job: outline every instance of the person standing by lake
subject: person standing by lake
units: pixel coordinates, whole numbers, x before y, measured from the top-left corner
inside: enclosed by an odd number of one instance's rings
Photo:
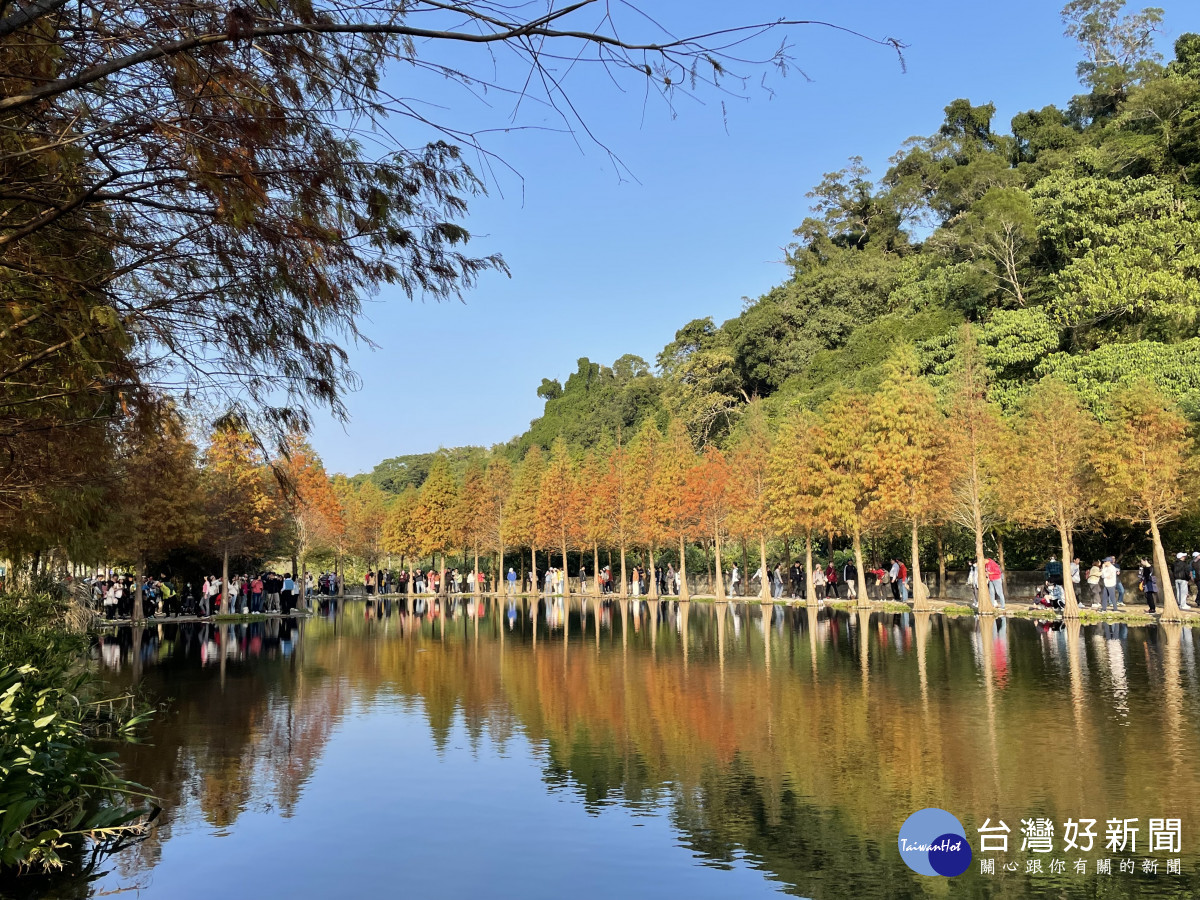
[[[1177,601],[1181,609],[1187,608],[1187,603],[1190,581],[1192,577],[1191,568],[1186,558],[1186,554],[1181,552],[1176,554],[1176,560],[1172,567],[1172,574]]]
[[[1156,613],[1157,583],[1154,568],[1146,558],[1142,558],[1140,562],[1139,575],[1141,589],[1148,606],[1148,610],[1152,614]]]
[[[1093,609],[1100,609],[1100,598],[1101,590],[1100,586],[1101,578],[1101,570],[1099,561],[1095,560],[1087,572],[1087,582],[1089,593],[1090,602]]]
[[[1101,593],[1101,610],[1106,611],[1111,603],[1113,611],[1117,611],[1116,594],[1116,587],[1118,576],[1118,571],[1115,565],[1114,556],[1105,558],[1100,567]]]
[[[824,599],[828,595],[825,571],[818,562],[813,568],[813,582],[815,598],[820,603],[824,603]]]
[[[1045,580],[1052,585],[1061,587],[1063,584],[1064,571],[1063,573],[1063,564],[1057,560],[1056,555],[1052,553],[1049,559],[1045,565]]]
[[[288,571],[285,575],[281,583],[281,610],[282,614],[289,614],[293,608],[295,592],[295,584],[292,573]]]
[[[985,575],[987,579],[987,587],[989,596],[995,606],[1001,610],[1005,609],[1005,600],[1002,581],[1003,573],[999,565],[994,559],[989,557],[985,561]]]
[[[735,597],[738,593],[738,589],[740,582],[740,575],[738,567],[735,562],[732,568],[730,588],[730,595]]]

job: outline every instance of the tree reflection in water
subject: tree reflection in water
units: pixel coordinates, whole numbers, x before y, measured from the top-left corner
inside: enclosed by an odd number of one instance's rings
[[[899,825],[914,810],[937,805],[959,816],[971,837],[985,819],[1004,819],[1012,829],[1007,860],[1021,862],[1021,872],[982,876],[976,865],[953,884],[977,897],[1020,897],[1051,890],[1058,896],[1194,896],[1200,793],[1194,636],[1190,629],[955,619],[932,614],[844,614],[793,607],[572,598],[569,602],[473,600],[433,604],[419,617],[393,604],[350,604],[341,616],[229,626],[159,625],[142,631],[109,633],[97,647],[97,662],[118,682],[139,677],[145,690],[170,701],[143,743],[122,754],[129,775],[163,798],[163,826],[116,864],[126,879],[154,869],[176,823],[201,819],[214,831],[234,831],[246,810],[291,816],[344,718],[352,713],[421,715],[438,754],[448,754],[457,727],[475,754],[485,747],[538,761],[545,789],[575,798],[593,815],[617,806],[638,813],[665,812],[678,839],[705,866],[753,865],[789,892],[820,898],[924,896],[938,888],[905,868],[895,848]],[[1059,875],[1026,876],[1019,820],[1032,816],[1099,819],[1140,818],[1144,845],[1149,818],[1183,818],[1184,875],[1135,876],[1097,885],[1093,871]],[[426,763],[397,757],[399,768]]]

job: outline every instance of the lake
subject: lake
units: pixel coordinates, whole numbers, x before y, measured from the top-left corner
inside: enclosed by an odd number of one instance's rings
[[[104,862],[102,877],[55,890],[61,897],[129,892],[143,898],[288,897],[750,898],[783,893],[826,900],[869,897],[1191,897],[1200,895],[1200,704],[1195,633],[1179,626],[1087,625],[701,603],[465,600],[412,614],[391,603],[348,602],[340,614],[226,626],[171,624],[106,633],[96,648],[96,663],[117,686],[133,683],[164,704],[141,743],[120,753],[124,772],[159,796],[164,811],[150,837]],[[969,868],[953,880],[918,875],[901,860],[897,834],[910,813],[937,806],[959,818],[974,854]],[[981,852],[981,826],[1007,826],[1007,851]],[[1065,823],[1095,820],[1092,851]],[[1106,848],[1110,819],[1124,842],[1124,851]]]

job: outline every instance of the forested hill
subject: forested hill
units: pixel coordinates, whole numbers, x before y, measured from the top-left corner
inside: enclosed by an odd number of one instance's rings
[[[1034,382],[1052,373],[1097,406],[1115,386],[1146,376],[1200,416],[1200,34],[1181,35],[1168,62],[1152,51],[1161,10],[1122,16],[1110,4],[1077,2],[1064,9],[1064,19],[1085,53],[1078,69],[1085,94],[1015,116],[1006,132],[996,128],[993,104],[953,100],[937,133],[907,140],[878,178],[857,157],[811,190],[812,214],[801,223],[787,255],[791,276],[719,327],[709,317],[685,323],[653,363],[628,355],[608,367],[584,359],[565,383],[543,380],[544,415],[505,447],[516,459],[535,443],[546,448],[559,433],[579,449],[633,430],[648,415],[682,418],[697,444],[723,441],[748,401],[763,397],[772,417],[795,405],[816,406],[841,386],[870,391],[880,380],[884,361],[902,346],[914,347],[925,374],[937,379],[954,355],[963,322],[972,323],[991,370],[994,399],[1009,409]],[[406,464],[429,456],[386,461],[370,476],[382,485]],[[457,449],[456,460],[481,451]]]

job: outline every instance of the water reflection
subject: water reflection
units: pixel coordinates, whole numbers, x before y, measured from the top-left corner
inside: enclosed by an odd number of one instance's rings
[[[486,895],[558,896],[569,890],[589,896],[753,895],[778,890],[819,898],[959,894],[986,897],[1195,896],[1200,833],[1197,706],[1193,632],[1179,627],[1092,626],[771,606],[590,599],[463,600],[404,605],[352,603],[316,618],[220,626],[165,624],[103,636],[96,660],[115,681],[133,681],[171,702],[145,742],[122,755],[128,774],[164,798],[163,822],[150,839],[120,857],[95,891],[141,886],[143,893],[175,897],[207,891],[185,874],[217,852],[237,894],[387,893],[397,859],[358,852],[377,835],[405,834],[405,851],[455,875],[422,883],[422,896],[459,896],[474,866],[491,873]],[[1124,819],[1182,818],[1183,875],[1131,875],[1096,876],[1090,853],[1088,873],[1052,873],[1026,874],[1018,823],[1030,817]],[[957,814],[971,837],[987,818],[1012,828],[1011,853],[998,858],[996,875],[980,875],[978,863],[952,885],[915,876],[899,860],[895,835],[909,812],[934,804]],[[284,845],[311,834],[329,859],[308,860],[302,847],[269,879],[247,874],[256,846]],[[536,868],[511,866],[507,852],[546,842]],[[606,872],[593,887],[581,888],[577,866],[589,858]],[[462,842],[487,826],[495,840],[470,841],[471,865],[462,860]]]

